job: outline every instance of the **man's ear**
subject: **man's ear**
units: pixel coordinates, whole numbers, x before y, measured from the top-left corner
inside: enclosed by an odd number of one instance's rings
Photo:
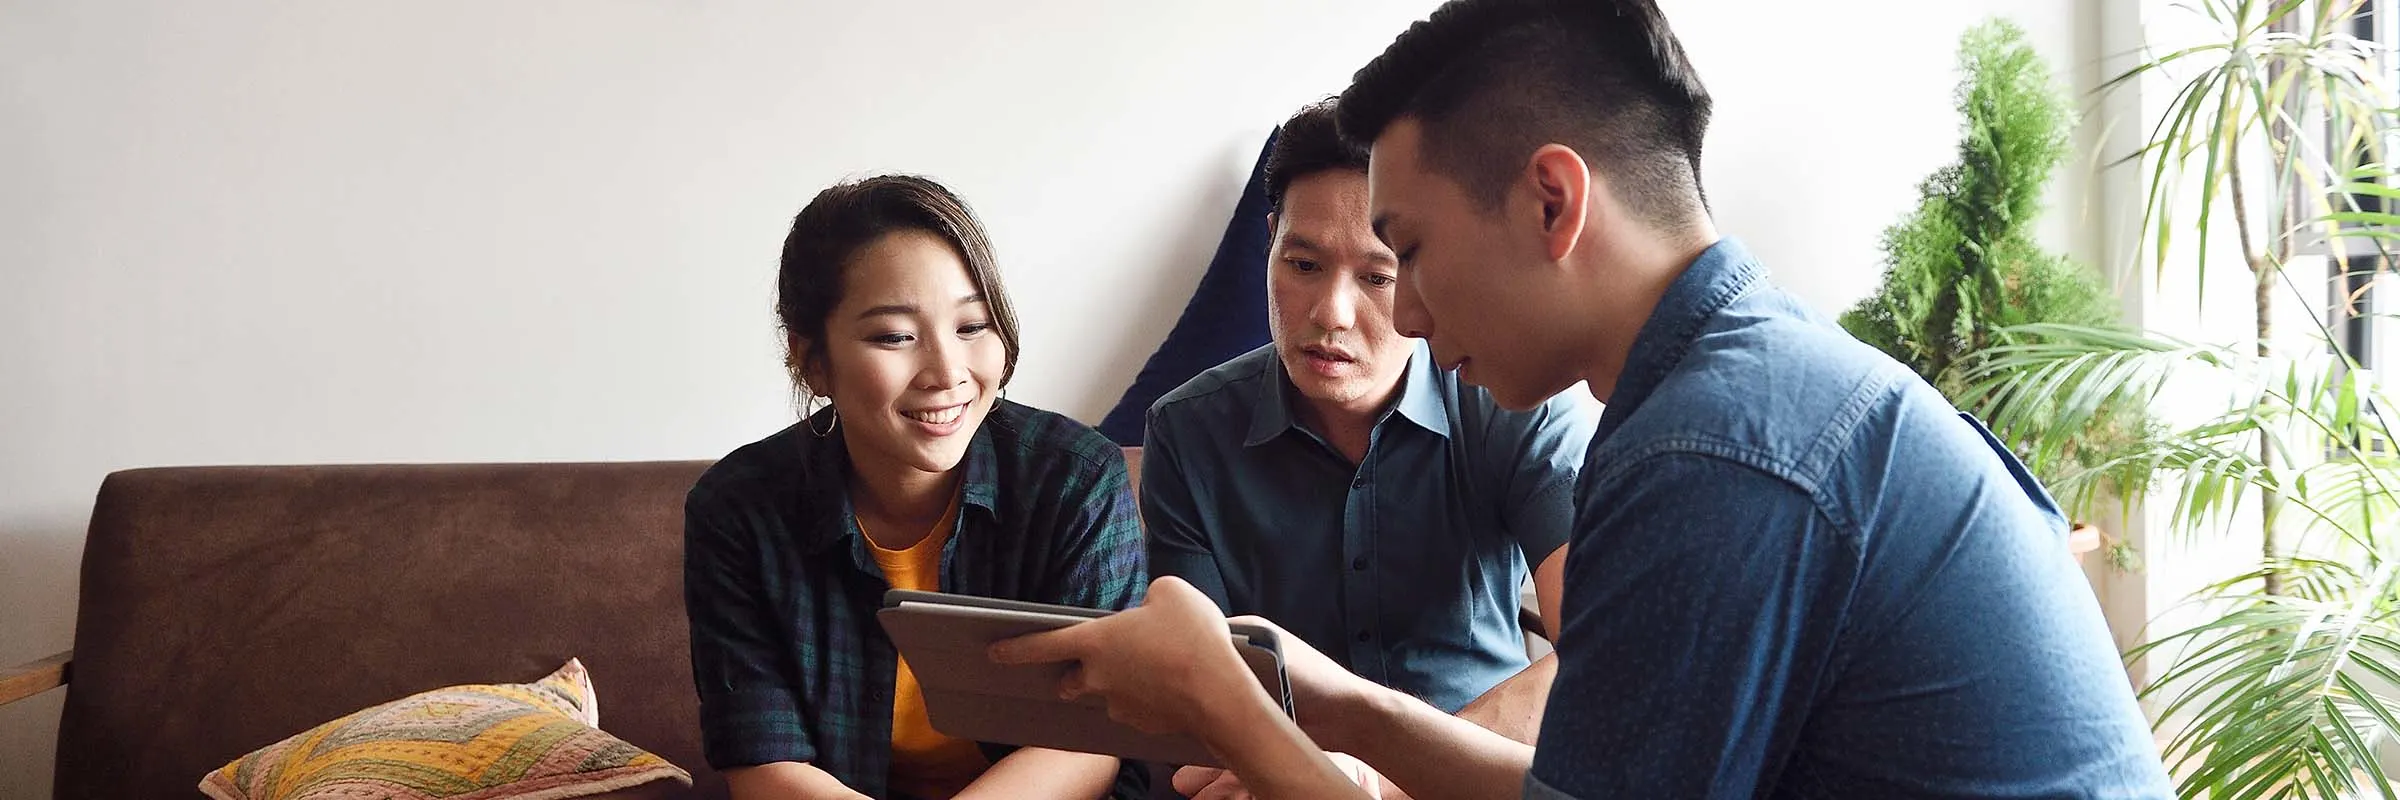
[[[1538,148],[1527,161],[1525,179],[1537,202],[1541,235],[1546,255],[1553,261],[1561,261],[1574,250],[1585,230],[1594,192],[1603,188],[1580,155],[1565,145],[1553,143]]]

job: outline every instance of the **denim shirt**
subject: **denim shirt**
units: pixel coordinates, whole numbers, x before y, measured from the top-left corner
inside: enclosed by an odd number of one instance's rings
[[[1525,795],[1538,798],[2170,797],[2167,778],[2091,590],[2067,553],[2065,519],[2026,469],[1983,429],[1906,369],[1840,331],[1764,280],[1764,272],[1735,241],[1725,239],[1700,256],[1671,287],[1640,332],[1587,454],[1569,553],[1558,672]]]

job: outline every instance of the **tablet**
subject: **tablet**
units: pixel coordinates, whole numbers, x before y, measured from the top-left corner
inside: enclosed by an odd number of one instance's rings
[[[1112,755],[1122,758],[1181,765],[1223,766],[1197,739],[1188,736],[1148,734],[1109,719],[1103,699],[1093,695],[1066,702],[1057,691],[1071,664],[1001,665],[988,659],[987,648],[999,640],[1060,628],[1114,613],[1084,608],[905,590],[890,590],[877,619],[908,662],[923,691],[929,721],[936,731],[968,740]],[[1272,698],[1278,697],[1287,716],[1293,711],[1275,631],[1254,625],[1231,625],[1234,646]]]

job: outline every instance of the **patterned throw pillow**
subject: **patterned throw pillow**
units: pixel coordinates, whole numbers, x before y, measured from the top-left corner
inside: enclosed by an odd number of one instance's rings
[[[553,800],[583,797],[664,779],[691,785],[689,773],[598,729],[597,699],[583,664],[573,659],[555,673],[533,684],[455,686],[429,691],[350,714],[244,756],[204,777],[198,788],[214,800],[284,800],[386,798],[401,800]]]

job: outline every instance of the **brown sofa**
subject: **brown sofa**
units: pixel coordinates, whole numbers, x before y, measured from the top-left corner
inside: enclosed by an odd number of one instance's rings
[[[530,682],[576,656],[591,670],[604,729],[693,772],[694,790],[625,795],[723,797],[723,785],[701,758],[681,590],[682,497],[707,462],[163,468],[109,475],[98,494],[83,559],[74,650],[57,658],[0,673],[0,703],[64,685],[68,692],[59,735],[55,782],[58,798],[189,797],[202,774],[254,749],[349,711],[452,683]]]

